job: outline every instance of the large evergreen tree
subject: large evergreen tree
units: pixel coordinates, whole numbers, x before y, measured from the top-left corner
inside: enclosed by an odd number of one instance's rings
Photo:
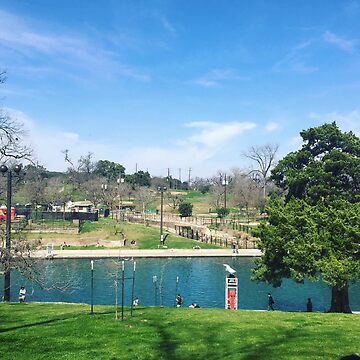
[[[360,140],[352,133],[343,132],[333,123],[309,129],[301,132],[304,143],[301,149],[284,157],[272,171],[272,177],[278,186],[287,192],[285,203],[278,201],[274,202],[268,207],[269,220],[268,224],[262,224],[258,230],[259,246],[264,255],[259,260],[255,269],[255,277],[273,284],[275,286],[280,286],[282,278],[291,278],[297,281],[302,281],[306,278],[313,279],[323,275],[324,280],[332,286],[332,297],[330,311],[349,312],[348,283],[360,278],[360,234],[359,225],[360,221],[358,200],[360,195]]]

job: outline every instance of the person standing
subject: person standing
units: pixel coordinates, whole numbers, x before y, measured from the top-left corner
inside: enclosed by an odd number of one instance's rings
[[[311,298],[308,298],[307,300],[306,309],[307,307],[307,312],[311,312],[313,311],[313,307],[312,303]]]
[[[176,296],[176,307],[181,307],[182,303],[183,305],[183,300],[182,296],[178,293]]]
[[[274,311],[273,304],[274,306],[274,301],[272,296],[271,293],[268,293],[268,311],[272,310],[273,311]]]
[[[19,302],[25,302],[26,298],[26,290],[24,286],[21,286],[19,292]]]

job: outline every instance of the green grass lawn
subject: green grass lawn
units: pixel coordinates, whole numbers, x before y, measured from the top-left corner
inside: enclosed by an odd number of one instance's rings
[[[126,246],[120,248],[137,249],[158,249],[159,241],[160,237],[159,232],[159,228],[126,222],[117,222],[109,218],[105,219],[103,218],[96,222],[85,222],[82,226],[81,234],[74,234],[48,233],[44,232],[40,234],[32,233],[28,233],[27,236],[30,239],[38,239],[40,236],[44,242],[60,238],[68,243],[73,245],[65,248],[65,250],[90,249],[104,249],[101,247],[95,247],[97,240],[108,240],[116,242],[117,240],[122,243],[123,233],[127,239]],[[167,248],[180,249],[190,249],[194,246],[198,245],[203,249],[217,249],[222,247],[213,244],[200,243],[196,241],[178,236],[176,234],[170,233],[166,240],[165,244]],[[92,239],[93,244],[88,244],[81,247],[81,240],[88,240]],[[131,243],[132,239],[136,241],[136,246],[132,248]],[[75,241],[80,244],[73,247]],[[166,234],[166,227],[163,232]],[[112,247],[117,249],[117,246]]]
[[[126,309],[124,321],[114,321],[114,308],[109,306],[95,306],[95,315],[89,315],[89,306],[64,304],[34,304],[0,303],[0,356],[2,360],[9,359],[97,359],[241,359],[338,359],[342,356],[360,352],[360,315],[343,314],[268,312],[244,311],[231,311],[219,309],[205,309],[138,307],[130,318],[130,313]]]

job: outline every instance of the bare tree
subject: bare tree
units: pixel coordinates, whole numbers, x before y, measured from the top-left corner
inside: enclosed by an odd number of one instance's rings
[[[257,167],[256,169],[250,171],[250,174],[254,175],[256,180],[256,176],[257,176],[263,188],[263,194],[264,200],[266,197],[266,189],[268,180],[268,176],[269,172],[274,165],[275,159],[276,154],[279,146],[276,144],[267,144],[262,146],[253,146],[245,153],[243,155],[248,158],[255,162]]]
[[[146,222],[146,207],[154,201],[154,192],[149,189],[145,187],[141,187],[135,194],[135,198],[137,202],[141,205],[142,209],[143,219],[145,225]]]
[[[10,159],[24,159],[31,160],[32,156],[32,149],[28,146],[24,144],[24,138],[26,134],[24,129],[24,125],[17,120],[12,118],[7,114],[5,110],[0,108],[0,162],[6,162]],[[0,84],[2,84],[6,81],[5,72],[0,72]]]
[[[102,183],[104,183],[101,178],[93,178],[95,179],[91,179],[84,183],[82,187],[85,193],[86,197],[86,199],[90,201],[96,206],[100,203],[103,198],[103,194],[102,193],[103,189],[101,187]]]
[[[176,210],[183,201],[183,197],[178,194],[170,192],[167,192],[166,195],[166,199],[169,207],[175,210]]]
[[[94,170],[96,165],[96,163],[92,161],[93,154],[90,152],[86,155],[79,158],[76,162],[71,159],[69,150],[66,149],[61,152],[64,154],[64,158],[65,162],[69,164],[67,171],[71,182],[76,190],[80,189],[83,183],[91,179]]]
[[[244,209],[247,219],[250,223],[250,219],[254,212],[256,212],[260,207],[262,198],[260,189],[257,183],[253,181],[250,175],[243,171],[239,170],[233,170],[233,185],[232,190],[234,202],[238,206],[240,211]]]

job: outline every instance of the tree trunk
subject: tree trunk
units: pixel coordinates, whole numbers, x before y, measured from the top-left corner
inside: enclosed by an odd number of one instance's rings
[[[348,285],[344,286],[346,287],[340,288],[336,287],[332,287],[332,293],[331,306],[329,310],[329,312],[347,313],[351,313],[351,308],[350,310],[348,291]]]

